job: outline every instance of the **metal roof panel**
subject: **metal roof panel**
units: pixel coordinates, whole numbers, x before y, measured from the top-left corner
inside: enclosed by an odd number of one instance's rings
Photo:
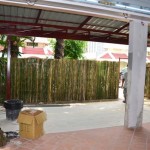
[[[56,12],[42,11],[41,16],[40,14],[40,19],[55,20],[66,22],[71,22],[80,23],[86,19],[86,16],[78,15],[63,13]]]
[[[116,20],[103,18],[97,18],[93,17],[87,24],[89,25],[90,23],[90,25],[101,26],[113,28],[117,28],[126,24],[126,22],[124,22]]]
[[[75,14],[59,12],[56,12],[48,10],[41,10],[32,8],[13,6],[8,6],[0,5],[0,24],[3,24],[3,26],[0,25],[0,31],[1,33],[10,34],[21,36],[37,36],[46,37],[63,38],[85,40],[89,40],[96,41],[100,42],[102,39],[102,42],[107,42],[107,37],[110,38],[125,38],[127,39],[118,43],[123,43],[123,44],[128,42],[127,38],[128,34],[128,29],[125,25],[128,23],[117,20],[102,18],[94,17],[90,16],[86,16]],[[113,39],[112,41],[117,42],[119,41]]]
[[[49,24],[59,26],[65,26],[78,27],[79,25],[78,24],[68,23],[62,22],[50,21],[46,21],[45,25],[46,23],[48,25]],[[44,24],[44,21],[41,21],[39,22]]]

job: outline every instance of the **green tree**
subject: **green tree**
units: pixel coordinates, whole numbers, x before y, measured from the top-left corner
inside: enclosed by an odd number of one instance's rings
[[[83,57],[84,50],[85,50],[87,46],[87,42],[83,41],[73,40],[63,40],[65,41],[56,39],[50,39],[49,41],[52,47],[55,51],[55,57],[55,59],[59,59],[65,57],[65,58],[74,59],[82,59]],[[56,57],[56,56],[60,56],[58,57]]]
[[[35,38],[31,37],[25,37],[11,36],[10,43],[11,41],[11,57],[16,57],[22,54],[19,52],[19,47],[24,47],[25,46],[24,43],[26,39],[28,39],[32,41],[34,43]],[[7,52],[7,38],[9,38],[5,35],[0,35],[0,45],[4,46],[4,50],[1,52],[3,53],[2,57],[4,57],[4,56]]]
[[[64,55],[66,57],[72,59],[82,59],[83,58],[83,54],[85,49],[87,45],[87,42],[83,41],[75,40],[65,40]]]

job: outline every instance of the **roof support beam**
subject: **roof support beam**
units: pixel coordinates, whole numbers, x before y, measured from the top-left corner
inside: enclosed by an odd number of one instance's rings
[[[125,28],[129,26],[129,23],[126,24],[120,28],[115,31],[114,33],[118,33]]]
[[[17,32],[14,30],[2,30],[1,29],[0,34],[12,35],[23,36],[27,35],[25,36],[34,36],[41,37],[54,38],[58,38],[69,39],[76,40],[91,41],[101,42],[121,44],[128,44],[128,39],[119,39],[119,40],[116,38],[107,39],[107,40],[103,37],[98,37],[86,35],[82,35],[62,32],[60,33],[61,32],[57,33],[59,32],[41,31],[37,30],[36,32],[36,30],[27,32],[23,33],[25,32]]]
[[[48,25],[42,24],[28,23],[17,22],[7,21],[2,21],[1,19],[0,23],[5,23],[11,25],[24,25],[32,27],[32,26],[37,27],[50,27],[48,28],[52,27],[50,28],[62,29],[67,30],[68,29],[73,30],[77,30],[77,27],[70,27],[66,26],[54,25]],[[121,35],[127,37],[128,35],[129,34],[120,33],[116,33],[108,31],[101,30],[87,29],[82,28],[82,29],[79,30],[92,32],[101,33],[112,34],[117,35]]]
[[[80,24],[80,26],[72,33],[75,34],[78,30],[82,29],[82,27],[93,17],[89,16]]]
[[[40,9],[37,16],[35,23],[37,24],[39,20],[42,10]]]
[[[113,32],[114,33],[118,33],[125,28],[129,26],[129,23],[126,23],[125,25],[118,29]],[[112,34],[111,33],[109,34],[105,37],[106,39],[110,38]]]

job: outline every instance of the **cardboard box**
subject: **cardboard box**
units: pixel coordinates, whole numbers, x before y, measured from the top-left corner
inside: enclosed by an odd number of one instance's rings
[[[44,134],[43,125],[44,121],[46,120],[46,116],[45,112],[44,112],[40,110],[28,109],[30,110],[25,110],[20,112],[18,118],[17,122],[19,123],[19,132],[20,136],[24,138],[35,139],[43,135]]]

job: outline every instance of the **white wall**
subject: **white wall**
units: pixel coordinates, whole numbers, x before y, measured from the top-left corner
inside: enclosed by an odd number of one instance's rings
[[[103,44],[105,43],[97,42],[88,42],[87,45],[87,49],[85,54],[84,55],[85,59],[96,59],[97,57],[98,56],[102,53],[104,52]]]

